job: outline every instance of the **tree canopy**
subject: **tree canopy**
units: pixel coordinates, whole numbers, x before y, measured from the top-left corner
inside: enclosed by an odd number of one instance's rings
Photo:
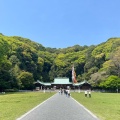
[[[39,80],[45,82],[51,82],[56,77],[68,77],[71,81],[71,72],[72,66],[74,63],[76,74],[77,80],[79,81],[86,80],[91,83],[93,87],[97,87],[101,88],[102,87],[106,89],[108,88],[108,86],[113,89],[114,87],[112,86],[118,86],[119,88],[119,82],[118,83],[117,85],[112,83],[117,83],[116,81],[119,80],[120,76],[120,47],[119,49],[120,42],[120,38],[111,38],[109,39],[105,42],[98,45],[85,46],[75,45],[71,47],[61,49],[53,48],[48,47],[46,48],[40,44],[30,40],[31,39],[24,38],[17,36],[6,36],[2,34],[0,34],[0,87],[0,91],[2,91],[6,89],[32,89],[33,87],[33,83],[34,81]],[[116,78],[112,76],[116,76],[118,78]]]

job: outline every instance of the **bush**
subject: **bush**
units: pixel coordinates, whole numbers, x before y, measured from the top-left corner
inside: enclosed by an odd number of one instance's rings
[[[5,92],[17,92],[19,90],[17,89],[5,89]]]

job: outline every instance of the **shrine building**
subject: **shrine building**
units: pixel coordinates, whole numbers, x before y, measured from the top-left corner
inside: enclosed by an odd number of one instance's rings
[[[69,78],[63,77],[58,77],[53,80],[55,81],[50,83],[46,82],[42,82],[38,80],[35,82],[34,82],[36,89],[36,90],[47,89],[52,89],[52,88],[56,89],[60,89],[60,88],[64,89],[68,89],[68,88],[72,89],[76,89],[87,90],[91,89],[91,85],[86,81],[85,80],[81,82],[77,82],[77,83],[70,82]]]

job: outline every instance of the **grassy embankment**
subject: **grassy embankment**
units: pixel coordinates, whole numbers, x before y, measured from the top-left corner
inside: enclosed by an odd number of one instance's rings
[[[120,94],[118,93],[92,93],[92,97],[90,98],[86,97],[88,98],[84,97],[84,93],[80,93],[74,92],[76,93],[72,93],[72,97],[76,99],[79,102],[87,108],[99,118],[101,119],[99,120],[120,120]]]
[[[50,92],[52,93],[47,92],[49,93],[45,92],[47,93],[39,92],[20,92],[22,93],[18,93],[10,94],[0,95],[0,120],[14,120],[19,117],[23,114],[30,110],[32,108],[36,106],[50,97],[56,93]]]

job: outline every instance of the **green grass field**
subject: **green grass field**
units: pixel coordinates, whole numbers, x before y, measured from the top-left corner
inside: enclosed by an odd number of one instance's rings
[[[0,95],[0,120],[14,120],[22,115],[45,100],[55,94],[56,93],[50,92],[52,93],[46,92],[47,93],[39,92],[22,92],[18,93],[10,94]],[[80,93],[74,92],[72,94],[73,99],[74,98],[83,105],[96,115],[101,120],[120,120],[120,94],[114,93],[92,93],[92,98],[84,97],[84,93]]]
[[[55,94],[56,93],[50,92],[52,93],[48,92],[49,93],[45,92],[47,93],[39,92],[22,92],[18,93],[10,94],[0,95],[0,120],[16,120],[16,118],[20,117],[20,116],[28,111],[32,108],[36,106],[47,99],[48,98]]]
[[[120,94],[118,93],[92,93],[92,97],[90,98],[86,97],[88,98],[84,97],[84,93],[80,92],[82,93],[73,92],[72,95],[72,97],[82,104],[83,105],[93,113],[101,120],[120,120]]]

